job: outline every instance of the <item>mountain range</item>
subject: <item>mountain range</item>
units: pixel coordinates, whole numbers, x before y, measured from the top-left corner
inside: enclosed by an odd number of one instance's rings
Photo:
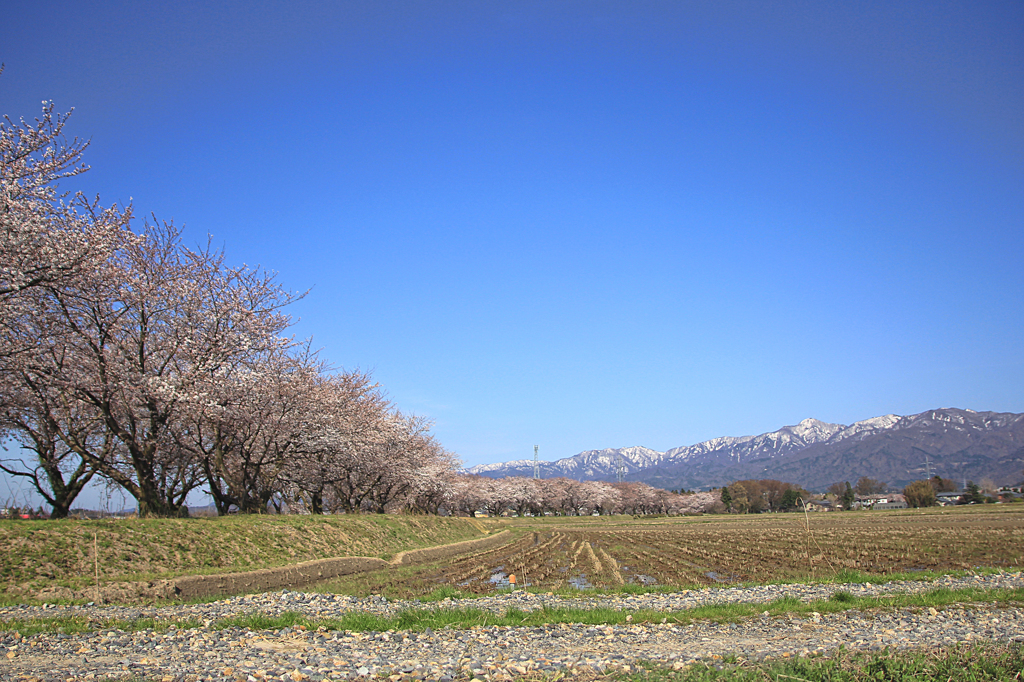
[[[581,480],[615,481],[620,467],[624,480],[643,482],[664,489],[696,489],[716,487],[745,479],[776,479],[800,484],[809,490],[823,490],[836,481],[856,482],[862,476],[878,479],[894,489],[936,473],[961,485],[966,481],[990,480],[998,485],[1016,484],[1024,477],[1024,414],[971,411],[967,409],[943,408],[906,416],[887,415],[844,425],[809,419],[758,436],[722,437],[662,452],[639,446],[587,451],[552,462],[540,462],[541,478],[566,477]],[[527,459],[470,467],[467,473],[496,478],[533,475],[533,461]]]

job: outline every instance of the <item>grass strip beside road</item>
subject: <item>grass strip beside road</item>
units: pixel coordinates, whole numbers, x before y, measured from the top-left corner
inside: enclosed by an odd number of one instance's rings
[[[293,611],[273,616],[257,612],[219,619],[208,624],[211,629],[243,628],[256,631],[289,628],[312,630],[366,632],[435,630],[446,628],[461,629],[492,626],[530,627],[554,624],[620,625],[650,623],[690,624],[696,622],[736,622],[768,613],[770,617],[834,613],[853,610],[867,611],[934,608],[938,610],[952,606],[977,604],[1024,605],[1024,588],[986,590],[977,588],[950,589],[941,588],[922,593],[885,595],[880,597],[858,597],[846,592],[837,592],[830,599],[803,602],[791,597],[764,604],[739,603],[703,606],[680,611],[647,609],[623,610],[608,608],[543,608],[526,612],[512,607],[503,613],[494,613],[475,608],[410,608],[389,617],[354,610],[337,618],[314,618]],[[26,637],[40,632],[73,634],[105,630],[133,631],[198,628],[203,624],[194,619],[142,619],[136,620],[98,619],[81,616],[56,616],[39,618],[16,619],[0,622],[0,631],[15,631]]]
[[[784,661],[696,663],[679,670],[655,666],[644,666],[628,673],[612,672],[599,678],[604,682],[715,682],[722,680],[745,682],[783,681],[824,682],[859,682],[863,680],[908,681],[976,682],[980,680],[1024,680],[1024,644],[1016,643],[1002,644],[986,643],[954,646],[935,651],[886,651],[870,653],[841,652],[830,657],[798,657]]]
[[[702,606],[680,611],[671,611],[650,609],[624,610],[609,608],[542,608],[527,612],[513,607],[500,614],[473,608],[408,609],[393,616],[385,616],[356,612],[338,618],[314,619],[295,613],[281,614],[279,624],[261,614],[224,619],[214,624],[217,628],[263,626],[259,629],[275,629],[300,625],[308,629],[324,628],[328,630],[369,631],[403,630],[422,631],[427,629],[484,627],[491,626],[532,627],[550,624],[618,625],[652,623],[688,624],[701,621],[720,622],[735,622],[767,613],[772,616],[823,614],[855,610],[894,610],[906,608],[938,609],[960,604],[988,603],[1024,605],[1024,588],[988,590],[973,588],[954,590],[942,588],[925,593],[885,595],[881,597],[857,597],[845,592],[836,593],[831,599],[805,602],[790,597],[763,604],[738,603]]]

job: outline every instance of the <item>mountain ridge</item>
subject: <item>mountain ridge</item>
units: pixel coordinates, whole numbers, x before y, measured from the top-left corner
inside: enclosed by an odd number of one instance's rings
[[[583,480],[616,480],[618,467],[623,467],[624,480],[644,482],[667,489],[716,487],[746,478],[774,478],[800,484],[812,490],[820,490],[837,481],[855,481],[863,475],[882,480],[896,489],[932,473],[957,481],[990,479],[999,486],[1020,481],[1024,467],[1024,413],[982,412],[958,408],[939,408],[912,415],[886,414],[845,425],[826,422],[812,418],[759,435],[715,438],[662,452],[641,446],[590,450],[551,462],[540,462],[541,476],[545,478],[561,476]],[[467,473],[496,478],[533,475],[533,460],[526,459],[469,467]]]

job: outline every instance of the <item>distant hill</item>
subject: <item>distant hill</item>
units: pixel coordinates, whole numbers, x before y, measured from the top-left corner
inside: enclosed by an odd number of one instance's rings
[[[759,436],[723,437],[662,452],[641,447],[585,451],[571,457],[540,464],[542,478],[562,476],[582,480],[616,480],[617,467],[622,467],[625,480],[640,481],[665,489],[694,489],[716,487],[741,479],[770,478],[799,483],[812,490],[822,490],[835,481],[854,481],[865,475],[898,488],[927,475],[927,471],[957,481],[990,479],[998,485],[1017,483],[1024,477],[1024,414],[983,412],[946,407],[908,416],[886,415],[846,425],[826,423],[812,418]],[[511,476],[533,476],[533,460],[473,466],[466,472],[496,478]]]

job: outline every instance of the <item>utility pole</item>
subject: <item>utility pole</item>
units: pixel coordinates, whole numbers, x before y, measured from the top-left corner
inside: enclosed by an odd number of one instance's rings
[[[535,444],[534,447],[533,474],[533,478],[537,480],[541,478],[540,474],[539,455],[539,446]]]

